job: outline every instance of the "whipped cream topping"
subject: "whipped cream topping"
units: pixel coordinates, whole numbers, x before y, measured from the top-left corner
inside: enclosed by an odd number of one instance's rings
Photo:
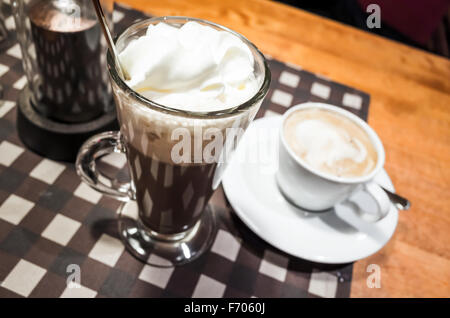
[[[346,130],[317,119],[310,119],[298,123],[295,128],[295,137],[302,142],[298,144],[298,150],[303,154],[303,158],[307,163],[316,168],[319,168],[325,165],[333,169],[336,167],[338,162],[348,159],[356,163],[362,163],[368,155],[367,150],[363,144],[358,139],[351,136]]]
[[[190,21],[179,28],[163,23],[150,25],[145,35],[129,43],[127,47],[119,54],[120,61],[130,76],[127,83],[131,88],[147,98],[157,103],[177,109],[193,111],[216,111],[230,108],[242,104],[255,95],[259,87],[254,75],[254,61],[252,53],[246,44],[237,37],[227,32],[217,30],[211,27]]]

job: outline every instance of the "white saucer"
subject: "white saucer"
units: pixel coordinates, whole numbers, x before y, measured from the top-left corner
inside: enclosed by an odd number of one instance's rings
[[[369,223],[358,218],[355,206],[351,204],[342,204],[326,212],[315,213],[304,211],[288,203],[278,189],[275,178],[275,169],[264,169],[260,160],[242,160],[243,153],[248,153],[250,147],[252,152],[268,153],[278,158],[277,143],[273,142],[274,138],[256,138],[255,131],[277,131],[281,121],[281,116],[275,116],[256,120],[252,123],[243,137],[224,175],[222,183],[227,197],[239,218],[255,233],[270,244],[287,253],[300,258],[320,263],[335,264],[352,262],[366,257],[378,251],[389,241],[395,230],[398,219],[398,211],[393,205],[385,218],[375,223]],[[376,205],[368,195],[362,192],[357,194],[351,199],[362,209],[375,209]],[[381,185],[394,192],[393,184],[384,170],[374,178]]]

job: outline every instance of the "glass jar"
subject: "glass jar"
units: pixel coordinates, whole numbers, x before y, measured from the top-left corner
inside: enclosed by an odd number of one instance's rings
[[[23,60],[23,67],[27,78],[28,88],[31,92],[31,104],[42,115],[55,121],[69,123],[79,123],[91,121],[114,109],[110,86],[108,79],[106,60],[106,54],[107,46],[102,34],[101,29],[96,17],[94,8],[91,0],[13,0],[12,4],[18,39],[21,49]],[[112,27],[113,0],[102,0],[101,2],[110,27]]]

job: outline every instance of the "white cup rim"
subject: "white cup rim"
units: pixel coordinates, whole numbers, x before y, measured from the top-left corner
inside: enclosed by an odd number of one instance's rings
[[[305,102],[291,107],[284,114],[282,118],[280,130],[280,135],[283,146],[289,154],[298,164],[311,173],[324,179],[338,183],[351,184],[365,183],[373,179],[375,175],[379,173],[383,166],[385,161],[385,152],[381,140],[374,130],[363,120],[351,112],[334,105],[317,102]],[[286,119],[292,112],[305,109],[311,109],[309,108],[322,109],[337,113],[351,120],[364,130],[368,135],[377,152],[378,161],[375,167],[369,174],[359,177],[338,177],[328,174],[326,174],[313,168],[302,159],[296,155],[287,142],[284,137],[284,126]]]

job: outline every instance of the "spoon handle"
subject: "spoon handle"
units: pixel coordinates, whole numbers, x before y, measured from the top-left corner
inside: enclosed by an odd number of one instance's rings
[[[396,207],[397,209],[402,210],[407,210],[410,208],[411,204],[409,200],[384,188],[380,186],[386,193],[391,201]]]
[[[92,0],[98,19],[110,51],[113,56],[119,75],[120,76],[124,79],[127,79],[127,75],[123,68],[122,67],[118,57],[118,53],[114,44],[111,33],[107,25],[106,19],[102,8],[100,2],[100,0]]]

